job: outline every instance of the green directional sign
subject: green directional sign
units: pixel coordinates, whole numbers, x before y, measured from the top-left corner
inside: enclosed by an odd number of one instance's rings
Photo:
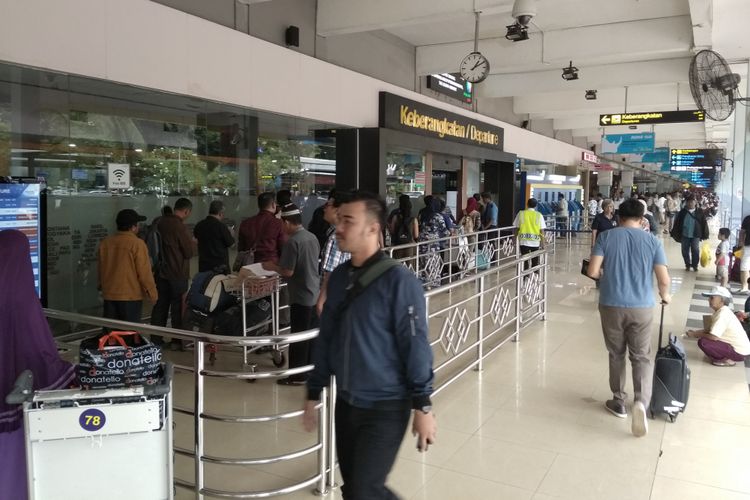
[[[638,113],[604,114],[600,115],[599,126],[638,125],[667,124],[670,123],[696,123],[705,121],[704,112],[699,110],[686,110],[682,111],[646,112]]]

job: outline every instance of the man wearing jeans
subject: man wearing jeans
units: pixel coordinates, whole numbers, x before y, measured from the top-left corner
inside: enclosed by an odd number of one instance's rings
[[[620,226],[600,234],[593,249],[588,269],[589,277],[600,280],[599,308],[605,344],[609,354],[609,384],[614,397],[605,403],[606,409],[619,418],[627,418],[625,385],[626,373],[626,352],[631,360],[634,394],[632,433],[639,438],[647,433],[646,409],[651,400],[653,363],[651,357],[651,327],[653,316],[654,298],[652,273],[656,274],[662,304],[670,301],[669,289],[670,279],[667,268],[667,262],[661,242],[640,228],[645,209],[637,199],[629,199],[621,204],[619,214]],[[608,270],[605,274],[600,273],[603,266]]]

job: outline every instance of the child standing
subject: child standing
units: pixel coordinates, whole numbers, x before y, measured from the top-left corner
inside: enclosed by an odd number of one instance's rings
[[[726,287],[728,282],[729,253],[731,251],[729,242],[730,234],[730,230],[727,228],[722,228],[719,230],[718,237],[720,242],[716,250],[716,274],[720,281],[722,287]]]

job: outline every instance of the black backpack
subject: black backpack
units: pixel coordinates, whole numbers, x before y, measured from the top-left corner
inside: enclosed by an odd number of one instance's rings
[[[163,260],[163,251],[162,238],[157,226],[158,219],[148,226],[142,236],[142,238],[145,242],[148,250],[149,259],[151,264],[152,270],[155,274],[161,269]]]
[[[411,217],[405,220],[399,216],[400,221],[397,227],[392,244],[394,246],[403,245],[407,244],[414,243],[414,239],[412,229],[413,221],[415,219]]]

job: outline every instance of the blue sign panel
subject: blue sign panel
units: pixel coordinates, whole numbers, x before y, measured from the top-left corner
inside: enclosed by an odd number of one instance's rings
[[[605,135],[602,142],[602,153],[649,153],[654,151],[655,137],[655,133],[639,133],[637,134],[615,134]]]
[[[36,291],[41,299],[41,235],[42,231],[40,214],[41,210],[41,184],[0,184],[0,230],[11,229],[17,230],[25,234],[29,241],[32,266]]]

